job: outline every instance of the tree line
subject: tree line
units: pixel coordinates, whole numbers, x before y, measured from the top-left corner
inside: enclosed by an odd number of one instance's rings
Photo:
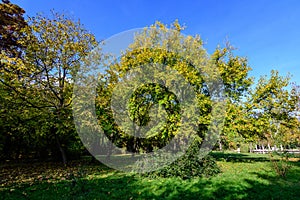
[[[299,123],[299,86],[290,83],[290,77],[281,75],[276,71],[272,70],[268,76],[259,77],[258,81],[248,75],[251,70],[246,58],[236,55],[233,47],[228,44],[223,47],[217,47],[212,55],[208,55],[204,48],[200,35],[180,37],[184,28],[176,21],[169,26],[157,22],[147,30],[139,34],[120,59],[108,66],[99,78],[95,98],[95,107],[98,120],[105,134],[114,144],[131,152],[150,152],[162,147],[175,136],[180,126],[180,108],[179,99],[165,87],[158,84],[149,84],[141,85],[129,98],[129,118],[139,126],[127,122],[122,125],[135,134],[129,135],[119,128],[115,120],[110,104],[113,94],[114,88],[128,78],[126,74],[132,69],[136,69],[142,65],[156,63],[173,68],[184,77],[195,90],[197,98],[195,105],[202,115],[196,119],[197,134],[201,143],[211,125],[211,113],[213,105],[208,85],[205,81],[210,78],[204,73],[198,73],[196,66],[205,63],[215,66],[222,80],[226,97],[224,126],[215,148],[220,149],[234,148],[243,143],[248,143],[268,145],[282,145],[292,148],[299,147],[300,142]],[[0,73],[0,96],[1,100],[0,109],[0,160],[31,159],[59,159],[66,164],[69,159],[88,154],[76,131],[72,111],[74,81],[76,74],[86,60],[91,51],[98,47],[95,62],[104,62],[106,56],[101,51],[101,42],[80,23],[62,14],[53,12],[51,18],[40,15],[24,18],[25,11],[17,5],[10,3],[0,3],[0,48],[1,52]],[[159,105],[166,113],[166,124],[157,124],[147,134],[145,138],[133,137],[140,131],[139,127],[151,122],[148,114],[153,105]],[[168,74],[165,86],[176,87],[176,75]],[[189,59],[180,57],[187,52],[194,57]],[[94,141],[96,145],[109,145],[103,141]],[[177,142],[178,146],[183,141],[179,138]],[[166,75],[159,71],[157,75]],[[111,154],[109,146],[107,154]],[[171,46],[173,51],[167,51]],[[186,128],[184,132],[192,131]],[[213,76],[213,71],[208,75]],[[185,93],[184,88],[180,92]]]

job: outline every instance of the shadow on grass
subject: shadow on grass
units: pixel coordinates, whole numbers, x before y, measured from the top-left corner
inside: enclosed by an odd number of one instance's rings
[[[124,174],[102,167],[99,173],[91,174],[83,178],[75,178],[63,181],[54,182],[40,181],[27,184],[12,185],[8,187],[0,189],[0,199],[5,199],[9,200],[18,199],[43,199],[47,200],[57,199],[61,200],[80,199],[129,199],[190,199],[263,199],[298,200],[300,196],[300,162],[292,162],[293,167],[288,174],[286,178],[279,178],[274,172],[266,170],[258,171],[251,171],[246,175],[226,173],[210,178],[200,178],[188,180],[182,180],[178,178],[158,179],[154,179],[142,178],[136,175]],[[229,167],[240,166],[240,164],[235,162],[241,162],[244,167],[250,166],[247,162],[263,162],[268,161],[268,157],[261,157],[260,155],[236,154],[213,152],[213,156],[218,160],[230,160]]]
[[[268,182],[268,184],[257,184],[259,183],[255,180],[251,180],[247,179],[244,180],[251,186],[248,191],[249,197],[253,197],[254,200],[254,194],[257,194],[262,200],[262,197],[269,199],[295,199],[295,200],[300,198],[300,172],[299,168],[292,168],[287,175],[288,176],[284,178],[280,178],[277,176],[273,176],[263,173],[257,172],[253,173],[260,179],[269,181]]]
[[[235,180],[213,179],[194,179],[190,180],[170,179],[160,179],[154,180],[137,177],[138,176],[120,174],[115,172],[111,173],[106,176],[98,178],[83,179],[74,181],[62,181],[58,183],[43,183],[28,185],[23,185],[18,188],[5,190],[1,192],[1,198],[8,199],[94,199],[257,199],[287,199],[294,200],[299,199],[300,195],[300,186],[299,179],[300,171],[298,169],[291,172],[286,179],[281,179],[275,176],[271,176],[264,172],[253,173],[257,179],[244,179],[243,182],[236,182]]]
[[[234,153],[230,153],[216,152],[212,152],[209,154],[215,158],[215,159],[219,161],[234,162],[247,162],[245,163],[252,162],[269,162],[269,159],[266,154],[252,154]]]

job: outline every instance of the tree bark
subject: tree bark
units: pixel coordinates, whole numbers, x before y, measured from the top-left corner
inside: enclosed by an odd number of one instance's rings
[[[60,151],[63,164],[66,165],[67,163],[67,158],[66,153],[59,140],[57,136],[56,137],[56,142],[58,146],[59,150]]]
[[[219,142],[219,150],[222,151],[222,145],[221,140],[217,141]]]
[[[110,142],[108,142],[108,146],[106,158],[108,160],[112,159],[111,158],[111,156],[113,152],[112,153],[113,148],[113,144],[112,141]]]

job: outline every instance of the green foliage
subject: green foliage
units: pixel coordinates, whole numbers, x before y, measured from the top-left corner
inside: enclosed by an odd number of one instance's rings
[[[270,155],[270,160],[273,170],[275,171],[278,176],[285,178],[287,174],[290,170],[292,167],[288,160],[289,155],[287,154],[280,154],[280,158],[279,160],[275,159],[273,155],[271,153]]]
[[[24,37],[18,37],[15,43],[20,46],[25,47],[22,51],[22,57],[12,57],[7,50],[2,51],[2,61],[5,60],[5,68],[1,68],[1,80],[6,90],[9,90],[10,96],[3,98],[12,98],[18,104],[14,107],[10,107],[15,115],[8,126],[14,127],[16,118],[20,118],[17,129],[12,130],[6,129],[7,134],[12,134],[16,141],[23,141],[29,134],[34,140],[30,139],[32,143],[37,142],[37,144],[29,144],[33,147],[41,143],[45,145],[44,147],[52,152],[52,156],[56,154],[53,150],[53,145],[60,152],[64,162],[66,162],[66,148],[77,142],[75,129],[73,123],[71,106],[72,102],[72,83],[75,77],[74,76],[82,63],[82,59],[94,48],[98,45],[95,37],[91,34],[78,22],[73,21],[62,14],[54,13],[52,18],[47,18],[40,15],[28,19],[28,25],[23,28],[21,32]],[[18,109],[18,105],[22,105],[22,111]],[[16,152],[18,155],[22,152]],[[35,150],[40,152],[40,149]],[[0,122],[0,125],[4,124]]]
[[[154,73],[147,71],[147,67],[157,65],[161,65],[164,70],[155,72],[155,77],[165,77],[164,88],[176,88],[176,92],[183,94],[187,93],[187,89],[178,83],[178,75],[183,76],[188,86],[193,86],[197,99],[193,106],[200,112],[200,116],[195,125],[199,127],[198,133],[200,137],[203,137],[210,123],[211,111],[211,101],[204,80],[205,76],[209,76],[213,72],[207,73],[208,68],[204,63],[208,64],[208,59],[199,36],[189,36],[185,38],[181,34],[182,28],[176,20],[167,30],[167,26],[158,22],[140,34],[136,35],[135,40],[121,57],[117,63],[109,67],[100,79],[105,81],[100,83],[97,91],[96,106],[99,121],[103,128],[106,135],[120,147],[124,147],[131,152],[143,152],[153,151],[153,149],[163,147],[172,138],[177,134],[177,127],[180,126],[179,117],[180,108],[179,99],[175,99],[175,95],[158,85],[141,85],[130,98],[129,107],[129,113],[131,118],[136,124],[144,125],[148,123],[150,119],[149,111],[155,104],[160,106],[166,111],[167,117],[166,122],[161,129],[160,123],[148,132],[145,138],[135,138],[118,129],[114,120],[110,107],[110,103],[113,95],[119,97],[118,102],[127,102],[125,98],[127,94],[122,90],[117,93],[112,94],[113,89],[119,85],[125,84],[129,77],[130,70],[135,70],[135,77],[142,77],[143,82],[154,82],[142,73]],[[123,129],[128,130],[132,130],[130,134],[136,136],[140,130],[138,126],[133,127],[132,122],[128,122],[127,124],[123,123]],[[166,74],[168,70],[174,70],[179,73],[174,73]],[[192,130],[183,130],[188,133]],[[184,102],[185,98],[180,100]],[[164,117],[159,115],[158,118]]]
[[[299,86],[294,86],[290,92],[286,89],[289,85],[289,77],[281,77],[277,71],[272,71],[270,77],[261,77],[253,91],[249,89],[253,84],[253,78],[249,77],[250,68],[246,58],[234,55],[233,49],[229,44],[224,48],[218,47],[211,56],[207,55],[199,35],[182,37],[183,28],[176,20],[170,27],[158,22],[136,36],[134,41],[116,62],[110,64],[105,73],[101,75],[96,97],[96,112],[101,126],[110,140],[119,147],[135,153],[151,152],[164,146],[177,134],[180,126],[180,114],[185,108],[178,103],[181,99],[166,88],[170,87],[179,88],[178,93],[185,94],[188,87],[194,88],[197,97],[190,110],[197,109],[201,116],[196,119],[192,127],[198,127],[197,132],[201,142],[207,132],[208,128],[214,129],[219,127],[210,127],[213,106],[208,82],[219,74],[224,84],[224,89],[227,96],[226,114],[224,128],[221,134],[219,145],[228,148],[235,148],[240,144],[251,141],[263,141],[272,145],[288,145],[296,148],[300,143],[299,120]],[[71,110],[74,76],[83,63],[87,65],[97,65],[84,59],[98,44],[94,35],[88,32],[79,21],[72,20],[62,14],[54,13],[49,19],[41,15],[28,18],[27,23],[23,16],[25,11],[17,5],[10,3],[1,3],[0,8],[0,102],[0,128],[3,134],[0,135],[0,159],[37,158],[57,157],[60,153],[66,163],[66,154],[72,155],[81,154],[85,151],[76,133]],[[164,65],[164,70],[156,72],[157,77],[166,77],[165,86],[150,84],[141,84],[130,98],[128,107],[130,117],[135,124],[133,129],[131,123],[123,123],[125,131],[117,126],[110,104],[115,87],[126,82],[128,72],[135,69],[138,76],[145,72],[139,67],[154,64]],[[146,125],[151,124],[152,111],[158,104],[158,109],[166,111],[157,114],[158,119],[163,119],[148,132],[144,139],[133,137],[139,134],[140,129],[137,125]],[[187,171],[197,165],[201,166],[204,162],[193,158],[193,163],[187,164]],[[179,74],[188,82],[187,87],[180,88],[182,83],[176,83]],[[102,62],[104,57],[100,50],[93,60],[98,60]],[[193,130],[191,125],[182,131],[188,135]],[[164,72],[171,69],[179,73],[167,74]],[[178,161],[177,168],[183,168],[183,161]],[[102,141],[93,141],[97,145],[107,145]],[[177,146],[183,143],[183,139],[178,137]],[[218,68],[217,72],[206,65],[212,65]],[[126,134],[126,130],[135,130],[131,135]],[[127,96],[120,91],[118,95],[122,97]]]
[[[219,147],[222,151],[222,148],[229,148],[237,144],[237,139],[242,137],[249,138],[248,132],[243,130],[247,129],[246,127],[247,122],[245,119],[246,112],[243,98],[249,95],[249,89],[253,82],[253,77],[249,77],[249,73],[251,69],[246,58],[234,55],[234,49],[229,43],[223,48],[218,47],[212,55],[211,57],[212,61],[219,71],[221,77],[224,85],[225,93],[227,97],[226,114],[224,122],[224,127],[222,132],[220,136]]]
[[[184,179],[189,179],[197,177],[210,177],[215,175],[221,172],[221,171],[216,162],[214,158],[210,156],[209,155],[202,158],[201,158],[199,154],[199,149],[201,148],[201,144],[198,140],[192,144],[184,155],[175,161],[171,164],[161,169],[151,172],[145,173],[144,176],[146,177],[155,178],[164,177],[162,178],[178,177]]]
[[[129,110],[129,114],[133,121],[139,126],[144,126],[149,124],[151,117],[149,114],[151,109],[157,104],[163,108],[166,111],[167,117],[165,124],[160,129],[160,133],[157,129],[151,130],[144,136],[151,140],[152,144],[160,144],[156,147],[162,148],[161,147],[165,146],[169,139],[174,136],[179,125],[180,119],[180,104],[175,94],[171,92],[165,87],[158,84],[150,83],[149,84],[145,84],[135,90],[131,98],[130,98],[128,106]],[[150,148],[154,149],[154,145]]]
[[[252,133],[262,139],[266,139],[271,145],[288,144],[289,138],[291,139],[294,135],[298,135],[298,125],[299,123],[294,113],[296,111],[296,107],[298,96],[292,91],[288,91],[287,87],[289,84],[289,77],[280,76],[278,72],[273,70],[269,79],[266,77],[261,77],[258,81],[258,83],[255,89],[251,94],[251,96],[247,103],[248,113],[248,120],[252,122],[249,128]]]
[[[226,93],[231,103],[239,103],[242,97],[247,94],[251,85],[253,84],[253,77],[248,77],[249,73],[251,69],[248,65],[247,59],[244,57],[235,56],[233,53],[234,48],[228,44],[225,48],[221,49],[222,48],[217,48],[211,57],[213,62],[214,62],[219,71],[220,75],[222,78]]]
[[[22,99],[15,94],[14,86],[16,83],[20,75],[19,71],[15,70],[16,66],[11,67],[8,63],[8,58],[15,60],[22,58],[22,53],[26,46],[17,42],[26,36],[21,30],[27,26],[23,16],[25,11],[17,5],[9,3],[1,3],[0,6],[0,103],[0,127],[1,131],[0,142],[0,159],[6,159],[17,158],[20,151],[26,151],[23,153],[27,153],[31,150],[27,150],[23,147],[27,147],[30,142],[35,140],[34,136],[28,134],[23,137],[23,133],[27,131],[31,131],[35,123],[30,121],[36,117],[31,114],[32,110],[24,106]],[[11,75],[16,72],[16,76]],[[20,136],[23,140],[19,140]]]

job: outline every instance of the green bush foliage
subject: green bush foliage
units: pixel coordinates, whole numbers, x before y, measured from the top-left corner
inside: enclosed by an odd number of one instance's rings
[[[221,171],[215,160],[212,156],[208,155],[204,157],[203,158],[199,157],[199,150],[201,147],[201,143],[198,141],[193,143],[189,149],[187,150],[186,154],[181,157],[177,160],[171,164],[159,170],[143,174],[143,176],[149,177],[152,178],[157,178],[161,177],[166,178],[175,177],[179,177],[183,179],[189,179],[195,177],[208,177],[213,176],[221,172]]]

